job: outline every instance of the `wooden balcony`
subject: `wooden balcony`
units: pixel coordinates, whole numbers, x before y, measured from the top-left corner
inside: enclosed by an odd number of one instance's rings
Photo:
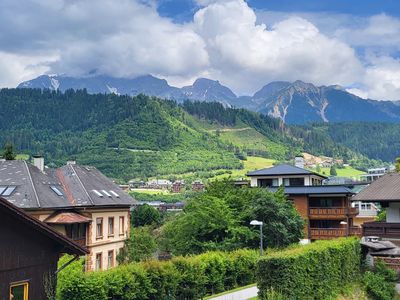
[[[358,213],[358,209],[356,208],[340,207],[310,207],[309,210],[309,218],[314,219],[343,219],[347,217],[348,216],[357,215]]]
[[[353,227],[348,228],[350,229],[344,228],[310,228],[309,232],[310,234],[310,239],[315,240],[328,239],[332,239],[340,237],[351,236],[360,236],[361,234],[361,228]]]
[[[383,238],[387,238],[400,239],[400,223],[375,222],[367,222],[362,225],[363,229],[363,233],[362,231],[363,236],[378,236]]]

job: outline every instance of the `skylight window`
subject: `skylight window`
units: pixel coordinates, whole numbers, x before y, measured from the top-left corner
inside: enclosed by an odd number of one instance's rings
[[[102,197],[103,197],[103,193],[102,195],[99,191],[96,190],[93,190],[93,191],[97,196]]]
[[[106,195],[106,196],[111,197],[112,197],[110,193],[109,193],[105,190],[100,191]]]
[[[111,190],[110,189],[110,193],[116,197],[119,198],[119,195],[115,192]]]
[[[7,188],[7,186],[1,186],[0,189],[0,195],[2,195],[2,194]]]
[[[56,192],[57,196],[63,196],[63,193],[55,186],[50,186],[50,187],[54,192],[55,194]]]
[[[2,193],[1,195],[4,196],[9,196],[13,193],[16,188],[16,186],[8,186]]]

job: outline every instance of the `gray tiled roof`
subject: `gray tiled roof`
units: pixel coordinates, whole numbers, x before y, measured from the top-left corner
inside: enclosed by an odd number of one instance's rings
[[[400,173],[389,173],[374,181],[368,186],[355,196],[352,200],[357,201],[400,201]]]
[[[247,173],[248,176],[271,176],[290,175],[316,175],[322,178],[326,178],[326,177],[311,171],[305,169],[290,165],[285,164],[281,164],[273,167],[261,169],[260,170],[252,171]]]
[[[339,186],[325,185],[327,186],[321,185],[323,186],[312,186],[290,187],[284,187],[285,194],[293,195],[298,194],[298,195],[313,194],[354,194],[350,189],[344,186]],[[278,187],[272,187],[267,189],[271,190],[269,191],[276,192],[278,189]]]
[[[21,208],[29,209],[46,208],[64,208],[84,206],[128,206],[133,204],[133,198],[126,193],[94,167],[87,167],[76,165],[69,165],[56,169],[46,169],[42,172],[34,166],[24,161],[0,161],[0,187],[5,186],[16,186],[16,188],[10,196],[1,195],[11,203]],[[61,196],[57,195],[51,188],[52,186],[57,188],[62,194]],[[93,190],[97,190],[103,197],[98,196]]]

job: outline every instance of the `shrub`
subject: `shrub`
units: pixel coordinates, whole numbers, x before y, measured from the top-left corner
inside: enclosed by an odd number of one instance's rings
[[[143,299],[156,300],[179,299],[197,299],[209,294],[230,289],[234,287],[254,283],[256,262],[259,257],[256,250],[239,250],[231,253],[225,252],[209,252],[196,256],[176,257],[169,261],[161,261],[151,260],[119,266],[110,270],[88,273],[84,273],[82,261],[74,263],[71,267],[64,270],[58,280],[58,300],[106,300],[110,299],[121,300],[136,300]]]
[[[394,298],[395,294],[395,282],[397,281],[397,277],[396,272],[386,267],[384,263],[380,261],[377,261],[374,270],[365,272],[363,276],[363,283],[369,296],[376,300],[390,300]]]
[[[341,287],[358,279],[360,272],[360,248],[358,239],[351,238],[326,241],[320,241],[304,246],[273,253],[259,260],[257,271],[257,281],[260,292],[259,293],[260,299],[268,299],[267,296],[271,289],[278,291],[288,299],[329,299],[334,297],[340,293]]]

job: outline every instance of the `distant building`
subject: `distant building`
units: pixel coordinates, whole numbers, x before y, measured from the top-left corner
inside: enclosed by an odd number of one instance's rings
[[[128,184],[119,184],[118,186],[123,190],[126,192],[128,192],[130,188],[130,185]]]
[[[146,188],[156,189],[160,189],[169,190],[172,186],[172,182],[168,180],[162,179],[155,179],[157,180],[152,180],[148,182],[147,181]]]
[[[295,166],[300,168],[304,168],[305,165],[305,161],[303,157],[295,157]]]
[[[197,180],[192,182],[192,191],[197,191],[195,192],[204,191],[205,186],[204,185],[201,180]]]
[[[183,180],[176,180],[178,181],[174,181],[172,185],[172,192],[174,193],[178,193],[182,192],[183,189],[184,191],[185,185],[185,181]]]
[[[160,211],[180,211],[184,208],[185,204],[182,202],[167,203],[162,201],[140,201],[135,203],[131,210],[133,210],[142,205],[146,204],[153,207],[154,208],[158,209]]]
[[[354,183],[355,181],[350,178],[344,177],[332,176],[328,178],[322,181],[324,182],[321,182],[325,185],[346,185]]]
[[[305,169],[289,165],[279,165],[274,167],[259,170],[247,173],[251,180],[251,187],[264,187],[275,193],[280,186],[284,186],[284,191],[288,199],[293,202],[294,206],[302,217],[306,222],[304,230],[306,240],[311,240],[330,239],[343,236],[356,235],[360,234],[360,228],[353,227],[353,219],[359,211],[351,206],[350,198],[353,194],[352,190],[345,186],[322,185],[322,182],[326,177]]]
[[[8,161],[0,162],[0,195],[35,218],[45,223],[82,246],[86,246],[89,251],[86,261],[86,270],[101,270],[113,267],[117,264],[116,259],[118,252],[123,246],[125,240],[129,237],[130,223],[130,207],[134,201],[131,197],[94,167],[82,166],[71,163],[57,169],[45,168],[41,158],[34,158],[34,166],[24,161]]]
[[[61,254],[66,253],[78,256],[83,256],[88,252],[85,248],[75,243],[71,240],[56,231],[44,223],[32,217],[3,198],[0,198],[0,236],[2,241],[0,244],[0,291],[1,299],[47,299],[45,292],[44,277],[51,278],[55,278],[56,274],[58,260]]]
[[[144,188],[146,184],[144,181],[136,180],[132,180],[130,181],[129,182],[129,187],[130,189],[139,188]]]
[[[384,167],[380,167],[382,168],[376,168],[368,169],[366,174],[364,174],[360,175],[361,179],[365,181],[370,182],[374,181],[388,173],[390,170],[391,169]]]

